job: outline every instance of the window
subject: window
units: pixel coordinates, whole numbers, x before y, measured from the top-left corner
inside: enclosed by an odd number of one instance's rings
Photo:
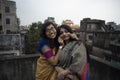
[[[8,17],[6,20],[6,24],[10,24],[10,19]]]
[[[93,36],[91,35],[89,35],[89,39],[92,40],[93,38]]]
[[[8,13],[10,12],[10,7],[5,7],[5,12]]]
[[[0,13],[0,19],[2,19],[2,15]]]
[[[2,26],[0,26],[0,31],[2,31]]]
[[[10,30],[6,30],[6,33],[9,34],[12,32]]]
[[[91,31],[91,24],[88,24],[87,27],[87,31]]]

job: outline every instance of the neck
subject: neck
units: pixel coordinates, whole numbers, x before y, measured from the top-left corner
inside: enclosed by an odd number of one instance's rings
[[[69,40],[67,40],[66,39],[65,44],[68,44],[69,42]]]

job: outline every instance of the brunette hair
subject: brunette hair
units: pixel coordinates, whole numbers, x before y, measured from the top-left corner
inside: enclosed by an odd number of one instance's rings
[[[42,25],[41,30],[40,36],[43,38],[48,38],[46,35],[46,29],[49,25],[53,25],[57,32],[56,26],[51,22],[46,22]]]
[[[50,48],[52,48],[57,47],[58,41],[57,43],[57,38],[56,38],[53,40],[47,37],[46,32],[46,28],[50,25],[52,24],[56,30],[57,32],[57,29],[55,25],[51,22],[46,22],[42,25],[41,29],[41,33],[40,34],[41,38],[45,40]],[[57,35],[56,34],[56,36],[57,36]]]
[[[60,30],[62,28],[66,29],[68,32],[73,33],[73,30],[67,25],[61,25],[57,30],[57,36],[60,36],[61,35]],[[75,41],[77,39],[70,38],[69,41]]]

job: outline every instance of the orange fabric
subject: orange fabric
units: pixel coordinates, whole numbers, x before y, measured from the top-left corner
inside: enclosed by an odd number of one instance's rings
[[[56,73],[57,73],[55,69],[54,70],[50,78],[50,80],[55,80]]]
[[[56,72],[54,67],[51,65],[50,64],[44,56],[41,56],[37,61],[36,75],[36,80],[54,80],[55,72]]]
[[[54,80],[56,73],[56,71],[54,67],[52,67],[54,66],[50,64],[46,58],[42,55],[42,56],[39,57],[37,61],[36,75],[36,80]]]

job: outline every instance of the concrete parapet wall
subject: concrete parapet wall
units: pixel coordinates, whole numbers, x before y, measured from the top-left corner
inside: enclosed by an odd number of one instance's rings
[[[35,80],[35,76],[36,66],[36,62],[37,58],[41,55],[37,54],[33,54],[35,55],[30,55],[20,56],[6,57],[1,57],[0,60],[0,80]]]
[[[7,57],[0,57],[0,80],[35,80],[36,63],[36,62],[38,58],[39,58],[40,54],[33,54],[31,55],[23,55],[19,56]],[[120,75],[119,77],[120,71],[120,69],[118,65],[117,67],[114,65],[111,66],[110,64],[103,60],[98,59],[100,58],[97,59],[96,57],[90,56],[91,60],[90,58],[89,69],[89,80],[120,80]]]
[[[110,62],[106,61],[105,60],[98,57],[97,57],[90,55],[90,59],[89,70],[89,76],[90,80],[120,80],[120,75],[119,77],[120,73],[120,65],[116,65]]]

